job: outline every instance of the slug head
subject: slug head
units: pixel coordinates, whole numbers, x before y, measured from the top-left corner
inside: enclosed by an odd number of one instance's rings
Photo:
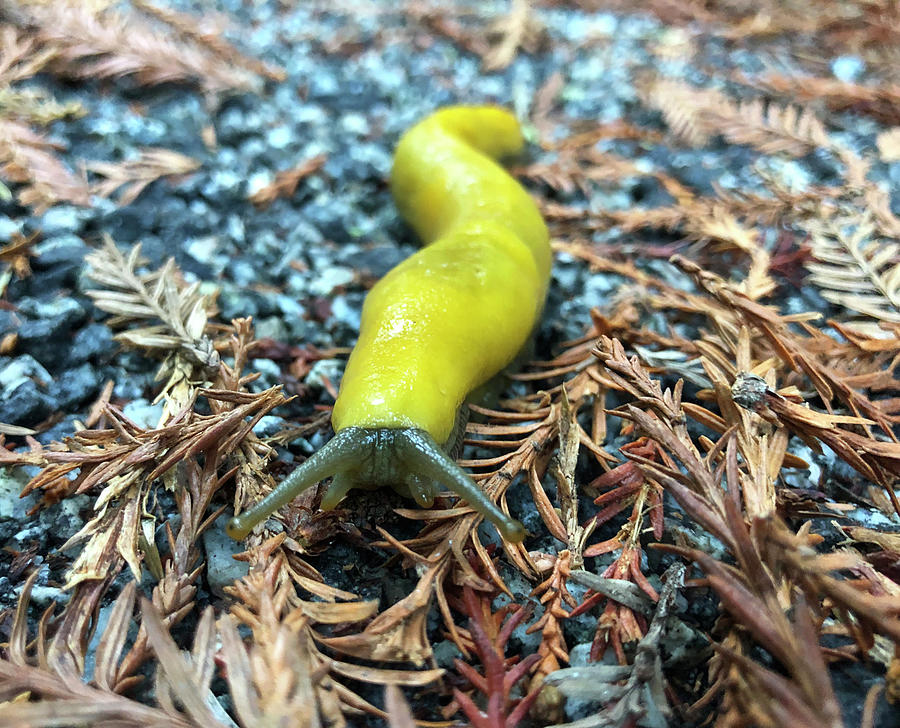
[[[255,526],[308,488],[329,476],[335,476],[320,505],[326,510],[334,508],[352,487],[372,488],[389,485],[405,496],[412,498],[423,507],[429,507],[441,488],[448,489],[467,501],[471,507],[493,523],[507,541],[521,542],[526,533],[522,524],[501,511],[459,465],[443,451],[425,430],[410,428],[372,428],[350,427],[340,431],[334,438],[296,469],[267,496],[242,514],[231,519],[226,527],[227,534],[237,540],[244,539]]]

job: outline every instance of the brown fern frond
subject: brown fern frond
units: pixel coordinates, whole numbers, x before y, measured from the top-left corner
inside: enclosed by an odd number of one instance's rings
[[[35,214],[41,214],[59,201],[84,206],[90,205],[89,189],[85,180],[75,175],[66,168],[54,153],[62,148],[59,144],[36,132],[21,122],[0,118],[0,176],[11,182],[22,185],[17,195],[20,204],[34,209]]]
[[[87,255],[86,260],[90,267],[89,278],[105,287],[87,291],[98,308],[114,315],[107,323],[113,328],[126,328],[114,337],[125,345],[162,355],[164,360],[156,378],[167,380],[159,397],[166,397],[166,420],[191,402],[197,390],[217,372],[220,358],[206,332],[209,317],[215,310],[211,297],[199,292],[199,284],[185,285],[171,259],[157,271],[139,273],[138,269],[144,262],[140,254],[140,244],[134,246],[126,255],[121,252],[109,236],[103,236],[103,252]]]
[[[540,659],[538,655],[532,654],[522,660],[505,657],[507,643],[517,625],[529,616],[530,610],[519,608],[505,614],[491,614],[489,600],[480,599],[471,588],[465,587],[463,591],[463,605],[470,619],[467,637],[483,666],[482,674],[458,658],[454,663],[457,671],[468,680],[474,689],[470,694],[454,688],[454,700],[474,728],[516,728],[540,695],[540,682],[520,698],[515,695],[516,689]],[[486,710],[482,710],[472,698],[480,692],[486,699]],[[498,617],[505,618],[498,628],[496,624]]]
[[[704,146],[713,135],[719,135],[732,142],[751,146],[765,154],[785,154],[791,156],[803,156],[819,149],[832,149],[836,147],[822,124],[811,110],[788,105],[783,107],[756,99],[744,102],[735,102],[721,92],[711,89],[698,89],[679,81],[660,79],[652,83],[644,93],[647,104],[659,110],[674,133],[693,146]]]
[[[644,100],[647,105],[661,112],[667,125],[675,135],[691,146],[698,147],[705,145],[714,131],[707,116],[710,110],[722,106],[731,106],[730,100],[721,92],[711,89],[699,89],[691,87],[682,82],[665,79],[655,79],[644,91]]]
[[[833,78],[805,76],[791,76],[771,73],[766,75],[752,78],[741,76],[736,80],[768,92],[786,96],[796,103],[823,103],[830,109],[837,112],[850,111],[871,117],[885,124],[892,125],[900,124],[900,83],[882,83],[875,85],[866,85],[848,82]]]
[[[829,149],[833,144],[823,125],[811,110],[789,105],[781,107],[758,99],[749,101],[727,106],[720,111],[719,119],[712,118],[712,123],[718,123],[718,133],[731,142],[751,146],[765,154],[784,154],[797,157],[806,155],[820,149]]]
[[[534,53],[546,39],[546,30],[535,14],[530,0],[512,0],[509,13],[493,22],[487,32],[488,38],[494,41],[489,50],[482,58],[484,71],[497,71],[506,68],[514,59],[520,48]]]
[[[33,36],[11,25],[3,24],[0,28],[0,88],[31,77],[44,68],[55,56],[55,50],[48,48],[42,48]]]
[[[248,199],[256,206],[262,209],[266,208],[278,198],[289,198],[294,194],[301,180],[321,169],[327,160],[327,155],[321,154],[305,160],[293,168],[276,173],[274,181],[249,195]]]
[[[48,4],[31,3],[22,8],[23,21],[42,43],[55,51],[53,69],[62,75],[78,78],[134,77],[138,83],[150,85],[173,82],[193,83],[208,91],[215,92],[260,90],[259,76],[224,62],[196,44],[168,37],[135,14],[126,15],[113,8],[94,9],[85,3],[67,1]]]
[[[824,298],[849,310],[879,321],[900,323],[900,242],[879,237],[870,214],[851,217],[837,217],[807,225],[812,233],[812,253],[817,262],[808,262],[806,266],[812,283],[818,286]]]
[[[821,361],[812,353],[807,350],[810,337],[798,334],[791,330],[791,324],[808,322],[820,318],[819,314],[805,313],[782,316],[772,306],[763,306],[748,299],[736,291],[721,278],[709,271],[704,271],[694,263],[680,256],[673,256],[672,262],[691,275],[702,289],[710,294],[730,312],[722,317],[723,321],[733,320],[735,315],[766,340],[770,355],[778,358],[793,371],[806,377],[822,399],[829,403],[838,399],[853,415],[875,421],[886,436],[896,441],[891,422],[879,405],[853,386],[853,381],[847,377],[847,372],[832,367],[828,361]],[[730,338],[737,339],[736,328]],[[816,347],[822,348],[821,341]]]
[[[24,585],[17,609],[7,654],[0,661],[0,700],[13,700],[3,706],[3,722],[12,725],[62,725],[76,723],[103,725],[165,726],[172,728],[190,728],[194,723],[182,719],[169,703],[155,708],[124,696],[116,692],[116,678],[133,618],[136,588],[134,583],[126,586],[114,602],[100,636],[93,676],[89,681],[83,674],[83,663],[78,665],[55,656],[47,637],[50,612],[44,614],[32,650],[27,649],[28,642],[26,612],[37,570]],[[42,698],[38,703],[21,699],[29,695]],[[218,726],[218,721],[207,725]],[[67,624],[63,619],[61,630]]]
[[[118,163],[98,162],[86,162],[85,169],[107,179],[91,185],[91,193],[104,198],[112,196],[116,190],[124,187],[118,199],[118,205],[123,206],[131,204],[150,183],[167,176],[182,177],[199,168],[200,162],[172,150],[161,148],[143,148],[137,158]]]
[[[358,622],[371,618],[378,607],[376,603],[360,601],[342,603],[305,601],[296,596],[289,580],[284,579],[284,553],[277,546],[285,539],[282,535],[251,550],[247,555],[251,563],[251,572],[227,590],[236,600],[231,613],[220,620],[225,660],[235,676],[229,681],[237,712],[245,726],[259,725],[299,719],[302,725],[315,725],[317,719],[329,724],[344,724],[344,715],[358,715],[363,712],[384,717],[384,713],[341,682],[345,678],[378,685],[421,686],[432,682],[444,673],[440,669],[412,670],[370,667],[335,659],[320,651],[320,643],[339,653],[354,655],[364,642],[324,636],[313,628],[319,625],[338,625]],[[251,629],[253,637],[248,650],[237,631],[235,620]],[[374,633],[368,640],[370,650],[376,648],[383,636]],[[355,599],[354,595],[344,593],[342,598]]]
[[[58,103],[45,89],[35,88],[13,89],[9,87],[0,86],[0,118],[12,118],[36,124],[45,125],[57,120],[72,119],[84,116],[87,112],[83,105],[77,101]]]
[[[227,25],[226,21],[216,22],[213,13],[205,12],[200,18],[170,8],[157,6],[146,0],[133,0],[132,5],[147,15],[152,17],[175,30],[184,38],[206,49],[226,63],[246,69],[258,75],[273,81],[282,81],[287,77],[284,69],[240,53],[234,46],[221,37]]]

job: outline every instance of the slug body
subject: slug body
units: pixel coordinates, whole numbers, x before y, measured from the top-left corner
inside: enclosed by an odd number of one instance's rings
[[[528,340],[542,309],[552,264],[547,229],[530,195],[494,160],[518,152],[524,144],[518,123],[508,111],[492,107],[451,107],[438,111],[413,127],[402,137],[395,154],[391,185],[397,207],[426,245],[391,271],[369,292],[363,308],[360,335],[348,362],[331,419],[337,436],[296,470],[269,496],[229,523],[229,534],[240,539],[257,523],[323,477],[335,476],[321,507],[334,507],[350,488],[388,485],[428,506],[437,492],[448,487],[494,523],[506,539],[519,542],[525,536],[522,525],[502,512],[441,448],[451,439],[458,412],[466,397],[510,364]]]

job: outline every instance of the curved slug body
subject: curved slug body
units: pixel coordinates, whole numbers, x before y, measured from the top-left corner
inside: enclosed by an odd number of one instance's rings
[[[426,243],[422,249],[389,272],[369,293],[364,305],[359,340],[348,361],[332,417],[336,437],[301,466],[268,497],[230,523],[229,533],[239,537],[306,487],[331,474],[336,476],[321,506],[333,507],[351,487],[391,486],[426,506],[443,487],[451,489],[493,522],[508,540],[522,540],[523,526],[499,510],[441,448],[451,438],[458,410],[467,396],[510,364],[528,340],[542,308],[552,263],[547,229],[531,197],[494,159],[519,152],[524,142],[517,122],[510,112],[494,107],[452,107],[438,111],[410,129],[399,141],[390,183],[399,211]]]

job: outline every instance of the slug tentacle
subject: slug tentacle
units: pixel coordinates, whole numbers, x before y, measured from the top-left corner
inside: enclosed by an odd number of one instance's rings
[[[307,489],[327,477],[343,471],[359,460],[368,444],[353,436],[353,430],[345,430],[337,435],[295,470],[270,493],[262,500],[249,509],[229,520],[226,529],[228,535],[237,540],[245,538],[256,525]]]
[[[523,526],[499,509],[467,474],[434,440],[425,430],[412,428],[348,428],[337,434],[333,439],[296,469],[270,493],[250,509],[230,520],[226,528],[228,534],[235,539],[242,539],[259,523],[307,489],[327,477],[334,477],[321,502],[322,510],[332,510],[353,487],[370,488],[392,486],[407,493],[422,506],[430,506],[436,493],[435,484],[439,484],[467,501],[471,507],[490,520],[507,540],[515,542],[523,540],[525,533]]]
[[[464,470],[439,447],[427,432],[417,429],[404,430],[405,440],[401,446],[404,461],[407,468],[439,483],[468,502],[470,506],[490,520],[507,540],[513,542],[522,542],[526,533],[521,523],[504,513],[469,476]]]
[[[350,473],[344,472],[339,472],[334,474],[332,481],[322,498],[320,506],[322,510],[333,510],[347,494],[347,493],[357,485]]]

